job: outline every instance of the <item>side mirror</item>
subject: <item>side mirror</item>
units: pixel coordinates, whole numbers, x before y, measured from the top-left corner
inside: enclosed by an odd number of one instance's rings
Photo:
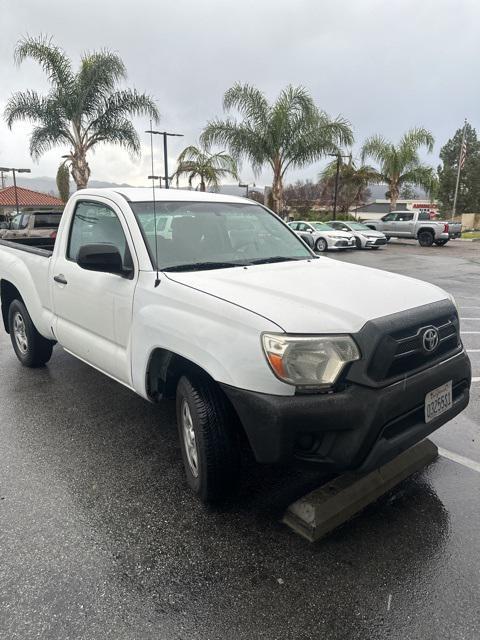
[[[114,245],[98,243],[99,244],[89,244],[81,246],[78,252],[77,263],[81,268],[88,270],[127,276],[131,274],[133,270],[124,268],[122,258],[117,248]]]

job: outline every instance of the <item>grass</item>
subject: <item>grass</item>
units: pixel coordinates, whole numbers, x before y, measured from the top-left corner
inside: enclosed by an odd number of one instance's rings
[[[467,239],[480,239],[480,231],[473,231],[469,232],[463,232],[461,237]]]

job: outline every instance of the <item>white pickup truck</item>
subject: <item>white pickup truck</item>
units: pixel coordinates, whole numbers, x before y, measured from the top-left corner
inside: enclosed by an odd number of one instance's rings
[[[0,287],[3,322],[20,363],[33,368],[48,362],[55,344],[153,402],[176,397],[177,419],[182,453],[188,484],[205,501],[217,500],[232,489],[239,475],[240,442],[248,442],[258,462],[271,463],[298,460],[334,470],[375,468],[422,439],[463,410],[468,405],[471,376],[470,363],[461,343],[457,311],[452,296],[431,284],[392,274],[316,256],[278,217],[264,207],[242,198],[177,190],[160,190],[155,204],[149,189],[85,189],[74,194],[67,203],[56,239],[0,240]]]

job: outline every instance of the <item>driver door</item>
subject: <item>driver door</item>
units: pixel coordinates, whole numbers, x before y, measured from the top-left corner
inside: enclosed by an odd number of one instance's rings
[[[69,352],[125,384],[131,386],[131,372],[129,350],[132,308],[138,268],[133,259],[134,253],[128,228],[121,212],[113,205],[108,205],[98,200],[81,200],[77,203],[69,225],[61,236],[65,239],[53,266],[53,304],[56,317],[55,333],[60,344]],[[123,258],[125,267],[134,267],[130,277],[126,277],[116,274],[86,270],[77,265],[77,255],[81,246],[95,243],[115,245]]]

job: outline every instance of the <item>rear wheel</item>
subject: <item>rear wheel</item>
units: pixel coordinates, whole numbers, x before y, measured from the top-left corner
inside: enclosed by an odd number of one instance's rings
[[[235,422],[236,417],[226,398],[216,384],[207,377],[199,376],[192,377],[182,376],[178,382],[176,398],[177,423],[186,478],[191,489],[206,503],[214,503],[225,497],[234,490],[239,476],[240,454]]]
[[[319,252],[324,252],[328,249],[328,245],[327,241],[323,238],[319,238],[316,242],[315,247],[316,251]]]
[[[432,232],[428,231],[421,231],[418,235],[418,241],[421,247],[430,247],[433,245],[434,241],[434,236]]]
[[[52,353],[54,342],[45,338],[37,331],[23,302],[19,300],[15,300],[10,304],[8,317],[9,321],[9,329],[12,345],[19,361],[25,366],[32,368],[43,366],[50,360]]]
[[[447,244],[448,240],[436,240],[435,243],[436,246],[445,246],[443,245]]]

